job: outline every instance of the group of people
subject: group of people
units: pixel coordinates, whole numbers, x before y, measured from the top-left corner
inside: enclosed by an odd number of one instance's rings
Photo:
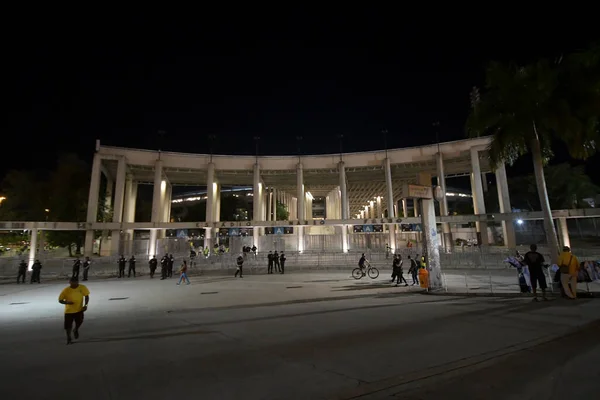
[[[557,263],[558,268],[554,280],[560,283],[562,296],[572,299],[576,299],[578,275],[580,268],[580,263],[577,257],[571,251],[570,246],[564,246]],[[538,284],[542,292],[542,296],[543,300],[547,300],[546,293],[547,286],[546,275],[543,269],[545,262],[544,256],[537,251],[537,245],[532,244],[529,251],[522,257],[517,251],[517,260],[523,265],[528,266],[531,287],[533,295],[533,301],[538,302],[537,290]]]
[[[392,283],[396,282],[396,286],[403,282],[405,286],[410,286],[403,274],[403,260],[401,254],[395,254],[393,257],[391,281]],[[410,265],[408,272],[412,278],[412,284],[413,286],[419,283],[418,273],[420,268],[425,268],[426,264],[424,256],[419,259],[418,253],[414,259],[408,254],[407,258]],[[363,252],[359,260],[358,265],[362,272],[363,276],[365,275],[365,269],[368,262],[364,253]]]
[[[286,258],[283,252],[280,255],[276,250],[275,252],[269,251],[267,258],[268,260],[268,274],[273,274],[274,270],[284,275],[285,269],[285,264]]]
[[[395,254],[393,259],[392,268],[391,283],[396,282],[396,287],[402,282],[404,282],[405,286],[409,286],[403,274],[403,260],[401,254]],[[419,257],[418,253],[414,259],[409,255],[407,256],[408,262],[410,265],[408,272],[412,278],[412,286],[419,284],[418,273],[419,269],[425,267],[425,260],[423,256],[419,261]]]
[[[42,265],[39,259],[36,259],[33,264],[32,267],[30,279],[30,283],[32,284],[35,282],[40,283],[40,277],[41,273]],[[26,261],[22,260],[18,266],[18,270],[17,283],[25,283],[26,276],[27,272],[27,266]]]

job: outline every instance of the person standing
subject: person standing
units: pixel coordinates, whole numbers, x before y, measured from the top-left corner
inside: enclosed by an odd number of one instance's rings
[[[561,283],[564,291],[568,298],[572,299],[576,299],[577,283],[577,277],[580,265],[578,258],[572,254],[570,247],[564,245],[563,250],[559,258],[558,263],[561,276]]]
[[[397,286],[403,281],[404,282],[406,287],[409,285],[403,275],[403,261],[401,255],[397,254],[399,255],[394,256],[397,258],[398,262],[398,269],[397,282],[396,286]]]
[[[25,283],[26,274],[27,270],[27,265],[24,260],[22,260],[19,265],[18,268],[18,272],[17,283]]]
[[[269,251],[268,256],[268,274],[272,274],[273,272],[273,264],[274,264],[272,251]]]
[[[190,283],[189,279],[187,275],[187,271],[188,269],[186,261],[184,260],[182,265],[180,269],[180,278],[178,283],[177,284],[179,286],[184,279],[186,280],[186,284],[189,285]]]
[[[130,259],[129,259],[128,278],[131,277],[131,274],[133,270],[133,275],[135,279],[136,275],[136,270],[135,272],[136,261],[135,256],[132,255]]]
[[[285,268],[285,264],[286,258],[284,253],[282,252],[280,256],[281,274],[284,274]]]
[[[126,262],[127,262],[123,254],[121,256],[118,261],[118,265],[119,271],[118,278],[124,278],[125,276],[125,270]]]
[[[168,255],[164,255],[166,256],[163,256],[160,263],[161,263],[161,280],[163,280],[167,278],[168,270],[168,265],[169,261],[168,259]]]
[[[413,282],[412,284],[414,287],[414,285],[419,283],[418,278],[418,269],[417,262],[413,259],[412,259],[409,254],[408,259],[410,264],[409,271],[407,271],[411,274]]]
[[[237,268],[234,277],[237,277],[238,273],[240,276],[240,278],[243,278],[243,267],[244,259],[242,255],[240,254],[237,258],[236,263],[237,261]]]
[[[394,256],[393,259],[392,268],[391,283],[395,283],[394,282],[399,275],[399,261],[397,256]]]
[[[58,298],[58,302],[65,305],[64,327],[67,337],[67,345],[72,343],[71,332],[74,322],[75,324],[75,328],[73,332],[75,339],[79,339],[79,331],[84,319],[84,312],[87,311],[90,293],[87,287],[79,284],[78,279],[74,278],[70,278],[70,284],[67,288],[63,289]]]
[[[80,270],[81,266],[81,262],[79,258],[80,257],[77,257],[73,265],[72,270],[72,278],[78,279],[79,277]]]
[[[40,281],[40,278],[42,266],[40,261],[39,260],[37,258],[32,266],[32,273],[30,283],[37,282],[39,285]]]
[[[548,300],[546,296],[546,290],[547,286],[546,279],[543,269],[543,265],[545,261],[543,255],[537,252],[537,247],[535,244],[531,244],[530,251],[525,254],[522,262],[529,267],[529,271],[532,291],[534,296],[533,301],[537,302],[539,300],[537,296],[537,290],[538,282],[542,292],[543,300]]]
[[[91,264],[90,258],[88,257],[86,257],[84,262],[83,265],[83,281],[87,281],[88,279],[88,275]]]
[[[150,272],[150,276],[152,279],[154,275],[157,268],[157,264],[158,264],[157,260],[155,256],[153,256],[151,260],[150,258],[149,264]]]
[[[173,254],[170,254],[168,258],[168,269],[167,274],[168,272],[168,276],[170,279],[173,275],[174,262],[174,258]]]
[[[280,261],[279,257],[279,253],[276,251],[275,251],[273,256],[274,266],[276,268],[274,268],[277,272],[281,273]]]

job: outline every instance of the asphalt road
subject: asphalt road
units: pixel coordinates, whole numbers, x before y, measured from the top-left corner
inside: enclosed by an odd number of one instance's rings
[[[243,279],[224,277],[195,278],[190,286],[176,286],[174,281],[139,279],[88,282],[92,300],[77,344],[67,346],[62,328],[62,308],[56,297],[67,282],[36,285],[3,285],[0,289],[0,398],[55,399],[68,397],[92,399],[170,399],[182,396],[209,399],[304,399],[455,398],[516,399],[589,398],[598,392],[600,350],[599,332],[600,304],[598,300],[531,302],[529,298],[436,296],[419,294],[414,288],[390,287],[383,280],[379,283],[348,280],[344,274],[251,275]]]

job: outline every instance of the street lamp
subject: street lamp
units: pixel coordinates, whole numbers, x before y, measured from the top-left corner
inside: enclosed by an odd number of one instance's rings
[[[6,201],[6,197],[4,196],[0,196],[0,206],[5,199]]]

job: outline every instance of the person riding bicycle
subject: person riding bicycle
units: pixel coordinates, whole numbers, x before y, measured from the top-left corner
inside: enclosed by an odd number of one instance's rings
[[[358,263],[358,265],[361,271],[363,276],[365,276],[365,264],[369,265],[368,261],[367,261],[364,253],[362,253],[361,257]]]

